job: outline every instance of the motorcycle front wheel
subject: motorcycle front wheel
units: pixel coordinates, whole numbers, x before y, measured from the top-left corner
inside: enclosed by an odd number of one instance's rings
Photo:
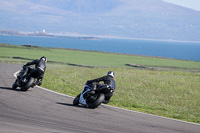
[[[73,105],[78,105],[79,103],[80,93],[73,101]]]
[[[12,88],[15,89],[18,87],[17,82],[17,78],[16,81],[13,83]]]

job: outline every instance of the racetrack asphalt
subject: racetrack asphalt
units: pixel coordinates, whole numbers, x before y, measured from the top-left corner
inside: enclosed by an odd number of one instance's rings
[[[0,64],[0,133],[200,133],[200,125],[161,117],[146,114],[132,111],[125,110],[108,106],[102,105],[95,109],[89,109],[82,106],[72,106],[73,99],[74,98],[44,90],[38,87],[30,88],[27,92],[23,92],[18,90],[13,90],[11,87],[16,78],[12,75],[17,71],[21,69],[21,65],[9,64]]]

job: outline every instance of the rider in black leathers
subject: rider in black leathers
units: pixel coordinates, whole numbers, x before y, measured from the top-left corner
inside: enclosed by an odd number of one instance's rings
[[[111,86],[112,91],[110,91],[107,93],[106,93],[104,102],[103,103],[107,104],[110,100],[110,99],[112,96],[116,87],[116,84],[114,79],[115,75],[115,73],[111,71],[109,71],[106,76],[101,77],[96,79],[90,80],[87,81],[87,84],[91,86],[91,90],[93,91],[94,89],[99,88],[97,87],[103,85],[98,82],[102,81],[104,82],[104,86],[105,85]]]
[[[35,84],[35,85],[39,85],[39,87],[42,83],[43,78],[45,70],[46,70],[46,66],[47,58],[43,56],[38,60],[37,59],[32,61],[33,62],[29,62],[22,67],[26,70],[23,71],[29,71],[27,72],[31,75],[35,75],[33,76],[37,77],[37,80]],[[31,65],[35,65],[35,69],[33,69],[29,67],[27,67]],[[23,72],[22,74],[18,75],[19,78],[25,76]]]

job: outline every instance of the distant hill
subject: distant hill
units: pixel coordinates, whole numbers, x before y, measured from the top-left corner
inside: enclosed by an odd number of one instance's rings
[[[43,29],[47,29],[47,32],[63,34],[103,36],[111,36],[127,38],[159,39],[166,40],[196,41],[200,41],[200,12],[165,2],[161,0],[55,0],[43,0],[39,1],[31,0],[23,0],[17,3],[17,0],[11,0],[9,1],[2,1],[0,5],[0,29],[4,29],[31,32]]]

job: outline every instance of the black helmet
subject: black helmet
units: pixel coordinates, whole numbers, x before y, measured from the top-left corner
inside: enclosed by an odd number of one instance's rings
[[[47,58],[44,56],[43,56],[39,59],[42,60],[45,62],[47,62]]]
[[[113,79],[115,77],[115,73],[113,71],[109,71],[107,74],[107,75],[112,77]]]

